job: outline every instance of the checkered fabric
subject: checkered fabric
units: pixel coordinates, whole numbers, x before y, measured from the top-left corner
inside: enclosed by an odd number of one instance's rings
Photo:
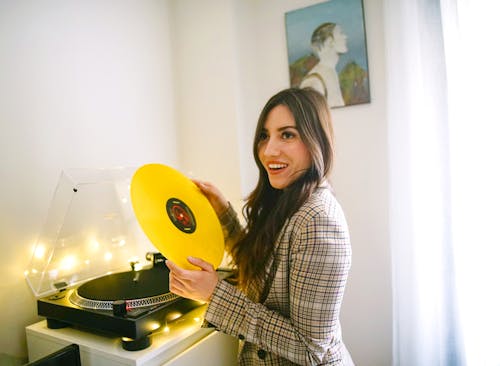
[[[317,190],[284,226],[277,241],[273,257],[269,259],[268,271],[262,286],[270,289],[262,304],[255,301],[256,293],[246,294],[225,281],[219,281],[204,318],[219,330],[239,338],[242,342],[239,358],[239,365],[353,365],[352,360],[342,341],[339,320],[340,308],[351,262],[351,249],[348,228],[342,209],[328,187],[322,187]],[[235,212],[231,209],[220,218],[226,235],[231,236],[240,229]]]

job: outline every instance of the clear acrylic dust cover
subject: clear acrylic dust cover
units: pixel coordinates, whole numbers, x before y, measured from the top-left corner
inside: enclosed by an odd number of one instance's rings
[[[25,273],[26,280],[37,298],[54,293],[64,288],[70,288],[88,280],[108,274],[131,269],[132,263],[136,268],[143,263],[147,251],[156,251],[141,229],[134,214],[130,200],[130,182],[136,168],[125,168],[91,169],[67,169],[62,171],[51,202],[44,227],[35,245],[30,264]]]

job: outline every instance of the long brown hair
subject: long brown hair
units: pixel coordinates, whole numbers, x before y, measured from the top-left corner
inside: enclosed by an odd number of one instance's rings
[[[276,241],[281,230],[287,219],[292,216],[323,181],[328,178],[333,162],[333,133],[329,108],[325,99],[321,94],[311,89],[290,88],[281,91],[269,99],[259,117],[255,132],[253,146],[253,155],[259,170],[259,179],[256,187],[249,195],[243,211],[247,224],[246,228],[239,239],[233,247],[231,253],[238,269],[238,277],[240,285],[243,289],[247,289],[249,284],[254,280],[261,279],[264,274],[266,262],[272,253]],[[286,188],[281,190],[273,188],[270,184],[267,173],[258,156],[260,138],[268,115],[272,109],[280,104],[286,106],[293,114],[300,137],[310,152],[312,163],[310,168],[299,178]]]

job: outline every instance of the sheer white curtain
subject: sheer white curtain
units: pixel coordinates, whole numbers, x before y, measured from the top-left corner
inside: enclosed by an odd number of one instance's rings
[[[500,32],[499,28],[500,2],[496,0],[442,0],[443,18],[449,103],[451,195],[453,245],[455,249],[457,296],[467,365],[500,365],[500,224],[500,90]]]
[[[500,160],[499,117],[500,93],[498,48],[500,32],[497,25],[499,14],[497,0],[386,0],[384,12],[386,23],[389,151],[390,181],[390,216],[394,295],[394,365],[500,365],[499,338],[496,332],[500,327],[499,317],[500,307],[499,222]]]

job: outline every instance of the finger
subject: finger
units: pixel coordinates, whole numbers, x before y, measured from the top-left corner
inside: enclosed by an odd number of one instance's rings
[[[218,191],[212,183],[206,181],[196,180],[192,180],[207,198],[216,199],[217,199],[218,195]]]
[[[173,272],[174,272],[179,268],[173,261],[169,260],[165,260],[165,264],[170,271]]]
[[[213,266],[209,263],[199,258],[195,257],[188,256],[187,258],[188,262],[202,269],[203,270],[210,272],[213,272],[214,270]]]
[[[186,289],[190,289],[192,283],[197,281],[201,272],[200,270],[196,269],[191,270],[185,269],[182,268],[174,264],[172,265],[171,266],[172,270],[170,272],[170,276],[175,278],[177,280],[182,283],[182,284]]]
[[[192,178],[191,180],[194,184],[195,182],[195,185],[201,189],[201,187],[200,186],[204,183],[200,180]]]
[[[209,187],[209,185],[205,182],[200,180],[194,179],[192,179],[193,183],[206,195],[210,194],[211,193]]]
[[[173,262],[174,261],[168,260],[165,262],[171,273],[178,277],[183,278],[184,276],[183,271],[184,273],[184,270]]]

